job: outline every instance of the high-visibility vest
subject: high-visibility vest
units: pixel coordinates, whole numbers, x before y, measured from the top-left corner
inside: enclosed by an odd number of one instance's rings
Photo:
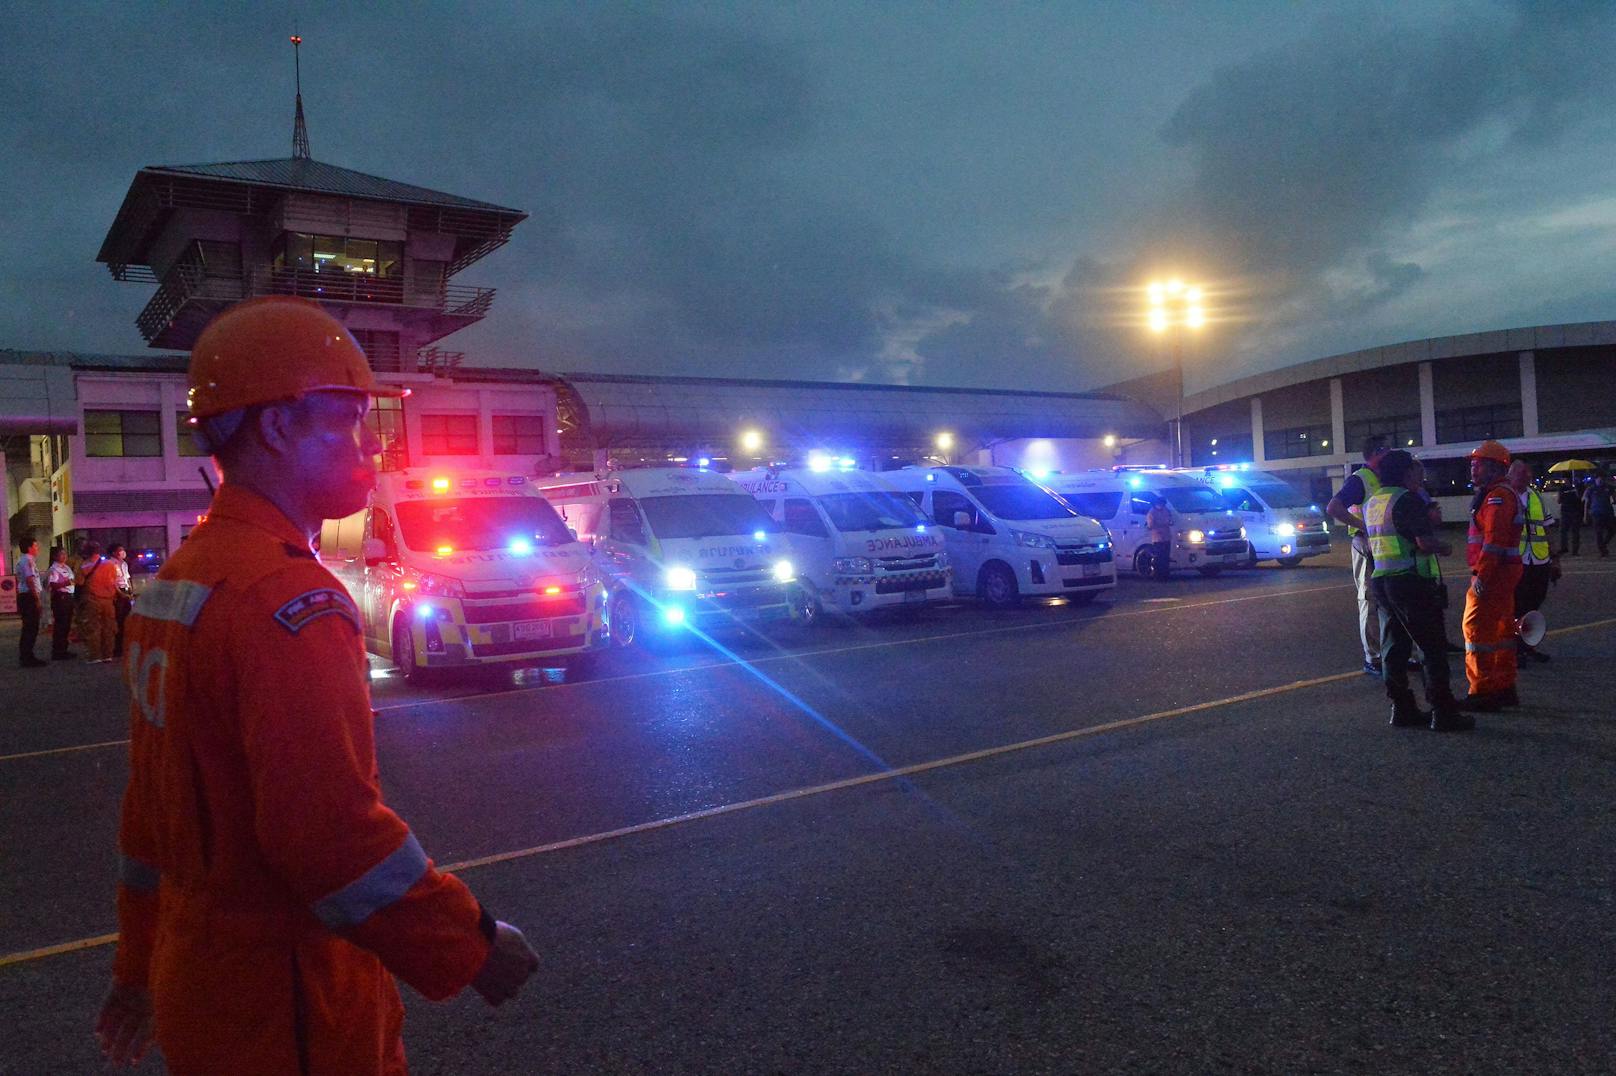
[[[1523,557],[1529,552],[1536,561],[1547,561],[1550,556],[1550,546],[1547,533],[1546,514],[1542,500],[1537,491],[1528,489],[1524,525],[1519,549]]]
[[[1367,465],[1358,469],[1355,474],[1363,484],[1365,492],[1365,510],[1366,512],[1368,499],[1377,493],[1383,488],[1377,474]],[[1365,533],[1363,528],[1349,525],[1348,530],[1349,536],[1355,536]]]
[[[1420,552],[1415,542],[1397,533],[1394,524],[1394,505],[1398,498],[1408,493],[1403,487],[1386,486],[1381,488],[1364,503],[1364,514],[1374,567],[1373,577],[1407,574],[1414,574],[1433,581],[1438,578],[1437,559],[1435,555]]]

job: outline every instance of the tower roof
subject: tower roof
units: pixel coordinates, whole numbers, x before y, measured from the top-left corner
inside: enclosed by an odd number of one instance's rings
[[[156,165],[143,168],[142,173],[198,177],[292,190],[306,191],[400,203],[489,212],[522,217],[527,215],[514,209],[380,177],[307,158],[292,158],[186,165]]]

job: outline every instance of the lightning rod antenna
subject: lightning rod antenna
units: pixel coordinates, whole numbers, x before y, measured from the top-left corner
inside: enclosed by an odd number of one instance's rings
[[[299,159],[310,159],[310,150],[301,97],[300,72],[300,47],[303,39],[295,33],[290,38],[294,51],[294,60],[296,100],[293,141],[293,157]]]

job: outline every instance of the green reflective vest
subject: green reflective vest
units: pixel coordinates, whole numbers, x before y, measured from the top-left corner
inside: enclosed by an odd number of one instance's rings
[[[1529,552],[1538,562],[1547,561],[1550,556],[1550,546],[1547,533],[1546,515],[1542,499],[1537,491],[1528,489],[1524,524],[1519,550],[1523,557]]]
[[[1366,465],[1358,469],[1355,474],[1363,484],[1365,492],[1365,498],[1363,509],[1366,514],[1368,499],[1383,489],[1377,474]],[[1365,533],[1363,528],[1352,526],[1348,526],[1349,537]]]
[[[1400,535],[1394,527],[1394,505],[1398,498],[1409,492],[1402,487],[1386,486],[1381,488],[1364,503],[1364,515],[1374,567],[1373,577],[1403,574],[1415,574],[1433,581],[1439,578],[1436,555],[1420,553],[1415,542]]]

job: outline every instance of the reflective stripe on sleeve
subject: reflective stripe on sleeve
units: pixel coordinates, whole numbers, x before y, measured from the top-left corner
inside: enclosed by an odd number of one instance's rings
[[[211,588],[193,581],[155,580],[139,593],[134,609],[135,614],[151,619],[177,623],[188,628],[194,624],[211,592]]]
[[[1482,552],[1507,557],[1517,557],[1520,555],[1517,547],[1511,547],[1498,545],[1490,543],[1486,543],[1482,545]]]
[[[341,930],[357,926],[375,913],[400,899],[428,870],[427,858],[413,833],[408,833],[398,848],[353,882],[315,902],[311,907],[314,913],[327,928]]]
[[[128,889],[145,892],[155,891],[159,886],[160,873],[155,867],[127,855],[120,855],[119,874],[119,883]]]

